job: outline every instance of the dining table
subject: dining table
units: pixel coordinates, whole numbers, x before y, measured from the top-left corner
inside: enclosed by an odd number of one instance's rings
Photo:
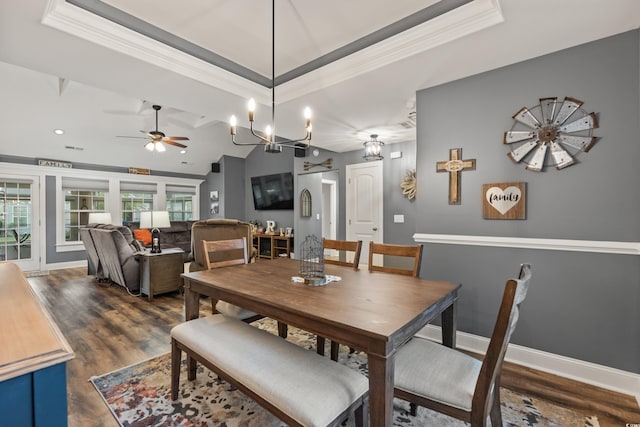
[[[333,281],[321,286],[313,286],[300,281],[300,260],[281,258],[235,266],[181,274],[184,282],[185,321],[199,317],[201,295],[234,304],[281,322],[351,347],[367,354],[369,386],[369,421],[371,426],[391,426],[393,414],[394,364],[396,351],[426,325],[437,318],[441,318],[442,344],[455,348],[456,322],[456,303],[461,285],[441,280],[428,280],[416,277],[361,270],[335,265],[325,265],[325,275]]]

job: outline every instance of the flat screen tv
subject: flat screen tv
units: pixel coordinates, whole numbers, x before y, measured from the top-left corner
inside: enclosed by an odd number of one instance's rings
[[[255,210],[293,210],[294,206],[293,193],[293,176],[291,172],[282,173],[262,176],[251,177],[251,183]]]

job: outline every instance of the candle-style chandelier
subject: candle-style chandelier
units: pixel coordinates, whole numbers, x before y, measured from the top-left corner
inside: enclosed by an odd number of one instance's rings
[[[304,108],[304,116],[306,121],[305,128],[306,133],[304,137],[295,140],[289,139],[278,140],[275,134],[275,112],[276,108],[275,103],[275,0],[272,0],[272,79],[271,83],[272,97],[272,113],[271,124],[267,126],[263,135],[255,132],[253,126],[256,103],[252,97],[248,103],[248,114],[251,134],[258,139],[251,142],[240,142],[236,141],[237,127],[237,120],[234,114],[230,119],[230,131],[233,144],[238,145],[264,145],[265,152],[274,153],[278,153],[282,152],[282,147],[304,149],[309,148],[312,134],[311,115],[311,111],[309,107]]]

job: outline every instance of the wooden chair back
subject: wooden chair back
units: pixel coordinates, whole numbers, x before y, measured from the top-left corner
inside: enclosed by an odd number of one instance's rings
[[[247,238],[243,238],[211,241],[202,240],[202,245],[204,253],[206,268],[209,269],[248,263]]]
[[[369,272],[377,271],[410,276],[417,277],[419,273],[420,269],[423,247],[421,244],[415,245],[404,245],[376,243],[371,240],[369,250],[369,262],[368,266]],[[413,258],[413,267],[409,269],[394,267],[390,267],[374,265],[374,254]]]
[[[519,318],[520,306],[526,297],[531,277],[531,264],[522,264],[518,279],[511,279],[507,281],[497,318],[488,348],[484,358],[472,400],[471,425],[481,425],[482,420],[486,420],[492,409],[492,402],[495,398],[499,400],[500,374],[505,354],[512,334]]]
[[[347,252],[353,252],[353,259],[351,262],[327,258],[324,259],[325,264],[331,264],[352,267],[356,270],[358,269],[362,245],[362,240],[354,241],[323,239],[323,248],[326,249],[336,250],[345,252],[345,256],[347,256]]]

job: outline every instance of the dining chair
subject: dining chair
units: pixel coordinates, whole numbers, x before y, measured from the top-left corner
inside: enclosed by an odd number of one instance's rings
[[[335,250],[340,252],[337,258],[333,257],[327,258],[325,255],[324,263],[329,264],[338,265],[351,267],[358,271],[362,244],[362,240],[352,241],[340,240],[324,239],[323,237],[323,249]],[[347,261],[350,259],[350,252],[353,252],[353,257],[351,261]],[[344,259],[342,258],[342,254],[344,254]]]
[[[492,426],[503,426],[500,407],[500,377],[502,365],[509,341],[519,318],[520,306],[526,296],[531,276],[531,265],[522,264],[519,279],[509,279],[506,283],[497,318],[487,351],[482,361],[464,353],[419,337],[415,337],[397,351],[395,363],[395,373],[394,396],[411,403],[411,414],[416,415],[418,405],[470,423],[472,427],[486,426],[488,416]]]
[[[359,262],[362,246],[362,240],[352,241],[328,239],[323,239],[323,249],[327,249],[340,251],[338,259],[332,258],[325,258],[324,260],[325,264],[330,264],[351,267],[357,271],[359,267]],[[326,342],[325,337],[317,336],[316,341],[316,350],[319,355],[324,355],[325,343]],[[331,344],[330,354],[332,360],[337,361],[339,352],[339,343],[332,341]],[[349,261],[351,252],[353,252],[353,257],[351,261]],[[356,351],[350,347],[350,353]]]
[[[206,269],[211,269],[243,264],[248,264],[248,259],[247,240],[244,238],[210,241],[202,240],[202,245],[204,254]],[[219,313],[229,317],[236,318],[248,323],[261,319],[263,316],[246,309],[224,301],[216,301],[212,299],[212,310],[214,314]]]
[[[378,243],[371,241],[369,249],[368,269],[370,273],[376,271],[417,277],[419,273],[423,249],[423,245],[405,245]],[[393,267],[374,264],[374,255],[380,255],[396,257],[413,258],[413,263],[412,268]]]

